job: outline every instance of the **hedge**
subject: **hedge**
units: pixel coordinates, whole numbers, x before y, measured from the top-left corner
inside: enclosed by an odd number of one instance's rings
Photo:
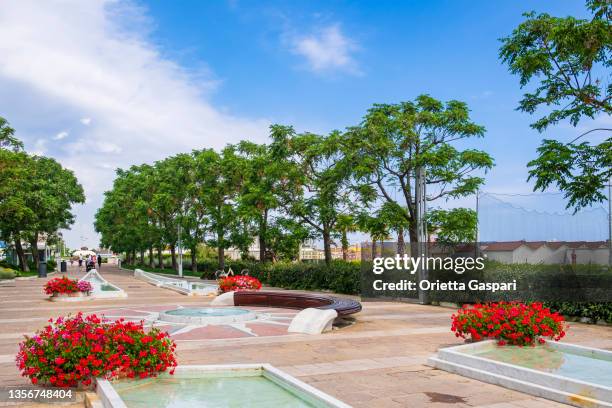
[[[235,274],[240,274],[244,269],[248,270],[249,275],[257,278],[263,283],[269,286],[281,287],[287,289],[331,291],[337,293],[356,295],[360,292],[360,264],[355,262],[347,262],[336,260],[329,267],[324,263],[270,263],[262,264],[258,262],[244,261],[226,261],[226,272],[230,267]],[[199,276],[203,279],[214,279],[214,274],[218,267],[218,263],[213,260],[198,263]],[[145,266],[136,266],[124,264],[124,267],[132,269],[136,267],[149,271],[161,273],[176,274],[175,270],[169,269],[149,268]],[[184,268],[184,275],[193,276],[192,270]]]

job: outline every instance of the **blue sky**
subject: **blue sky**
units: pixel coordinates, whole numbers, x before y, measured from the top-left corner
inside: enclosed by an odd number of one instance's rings
[[[485,138],[471,144],[492,153],[497,167],[487,175],[487,191],[503,193],[530,192],[526,166],[543,136],[528,127],[535,118],[514,110],[522,93],[517,80],[497,58],[500,37],[507,35],[522,20],[521,13],[532,9],[556,15],[586,16],[582,1],[360,1],[180,1],[58,1],[12,0],[2,5],[0,18],[0,114],[9,120],[30,151],[52,156],[75,171],[85,187],[89,202],[77,208],[77,223],[66,235],[70,246],[97,246],[97,237],[92,228],[93,216],[112,180],[114,168],[160,159],[178,152],[205,147],[217,147],[243,139],[265,142],[269,123],[293,124],[299,131],[327,132],[356,124],[371,104],[399,102],[426,92],[441,100],[458,99],[469,103],[474,120],[488,129]],[[529,204],[530,208],[563,211],[564,204],[558,196],[547,196]],[[562,124],[545,135],[569,141],[580,131]],[[443,205],[473,205],[473,200]],[[609,117],[596,120],[609,123]]]

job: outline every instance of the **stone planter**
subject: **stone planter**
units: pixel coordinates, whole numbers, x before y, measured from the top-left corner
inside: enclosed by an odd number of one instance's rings
[[[49,300],[55,302],[74,302],[87,301],[92,299],[89,293],[79,292],[73,292],[75,293],[59,294],[55,294],[50,297]]]

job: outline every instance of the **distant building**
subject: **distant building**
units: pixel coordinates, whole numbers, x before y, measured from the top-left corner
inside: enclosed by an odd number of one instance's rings
[[[350,261],[354,261],[361,260],[361,244],[353,244],[348,247],[347,260]],[[332,253],[332,259],[343,259],[343,254],[342,247],[332,247],[331,251]]]
[[[325,260],[324,251],[315,247],[315,242],[312,240],[306,240],[300,247],[298,258],[300,260]],[[248,257],[259,261],[260,255],[259,237],[255,237],[248,249]],[[239,249],[231,247],[225,250],[226,257],[232,260],[238,260],[242,259],[242,253]]]
[[[504,263],[557,264],[595,264],[608,265],[609,244],[605,241],[554,241],[550,242],[546,241],[526,241],[516,241],[480,243],[480,250],[488,259]]]

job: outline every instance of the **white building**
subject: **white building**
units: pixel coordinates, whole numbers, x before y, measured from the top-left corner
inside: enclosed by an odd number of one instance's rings
[[[480,249],[485,256],[490,260],[506,263],[553,264],[596,264],[607,265],[609,249],[606,241],[596,241],[592,242],[584,241],[571,242],[567,241],[555,241],[551,242],[543,241],[510,241],[508,242],[500,242],[484,243],[480,244]]]

